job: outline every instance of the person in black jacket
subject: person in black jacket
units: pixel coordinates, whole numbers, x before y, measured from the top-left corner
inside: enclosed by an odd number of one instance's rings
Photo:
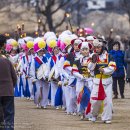
[[[4,49],[4,45],[6,42],[6,40],[5,36],[1,35],[0,35],[0,130],[14,130],[14,87],[17,81],[17,77],[13,66],[11,62],[7,59],[5,55],[3,55],[2,50]]]

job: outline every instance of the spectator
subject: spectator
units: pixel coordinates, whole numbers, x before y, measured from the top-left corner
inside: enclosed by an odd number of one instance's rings
[[[6,44],[6,40],[5,36],[1,35],[0,36],[0,130],[14,130],[14,87],[17,81],[17,77],[14,69],[13,66],[9,60],[5,57],[6,56],[2,54],[4,46],[5,42]]]
[[[127,69],[126,73],[127,73],[126,79],[127,83],[128,81],[130,85],[130,41],[129,42],[129,49],[127,50],[126,50],[124,59],[127,64]]]
[[[125,78],[125,69],[124,56],[124,52],[120,50],[120,42],[116,41],[113,43],[113,50],[110,51],[110,53],[113,57],[116,63],[116,67],[117,67],[115,72],[112,74],[113,80],[113,85],[114,99],[117,99],[118,98],[117,83],[118,82],[120,92],[121,98],[124,98],[124,94]]]

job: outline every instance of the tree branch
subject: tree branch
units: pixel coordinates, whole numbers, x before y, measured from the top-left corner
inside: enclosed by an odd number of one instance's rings
[[[46,11],[45,10],[41,10],[40,8],[40,12],[45,16],[46,16]]]
[[[66,16],[65,18],[65,14],[64,16],[60,23],[59,23],[54,27],[55,29],[62,25],[65,20]]]
[[[45,23],[42,23],[43,28],[43,32],[44,30],[46,33],[46,28],[47,20],[45,20]]]
[[[57,11],[66,5],[71,1],[69,0],[68,0],[65,2],[61,1],[61,2],[57,8],[53,11],[52,10],[52,14],[56,13]]]

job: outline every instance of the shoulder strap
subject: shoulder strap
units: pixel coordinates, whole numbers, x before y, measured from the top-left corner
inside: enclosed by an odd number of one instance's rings
[[[56,62],[57,58],[55,57],[57,56],[53,55],[52,58],[56,64]]]
[[[23,56],[23,61],[25,65],[25,56]]]
[[[40,65],[44,63],[37,57],[34,58]]]

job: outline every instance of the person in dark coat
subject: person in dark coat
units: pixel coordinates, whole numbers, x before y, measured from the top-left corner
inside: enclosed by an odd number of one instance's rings
[[[15,86],[17,81],[17,77],[13,66],[11,62],[7,59],[5,55],[2,54],[4,47],[5,42],[6,44],[6,39],[4,35],[0,35],[0,130],[14,130],[14,86]]]
[[[126,65],[124,61],[124,52],[120,50],[120,42],[116,41],[113,43],[113,50],[112,50],[109,52],[113,57],[116,63],[116,71],[112,74],[113,80],[113,85],[114,99],[117,99],[118,98],[117,83],[118,82],[120,92],[121,98],[124,98],[124,94],[125,78],[125,69]]]
[[[130,41],[129,42],[129,49],[127,50],[126,50],[124,59],[127,64],[127,68],[126,73],[127,73],[126,77],[126,81],[129,82],[130,85]]]

